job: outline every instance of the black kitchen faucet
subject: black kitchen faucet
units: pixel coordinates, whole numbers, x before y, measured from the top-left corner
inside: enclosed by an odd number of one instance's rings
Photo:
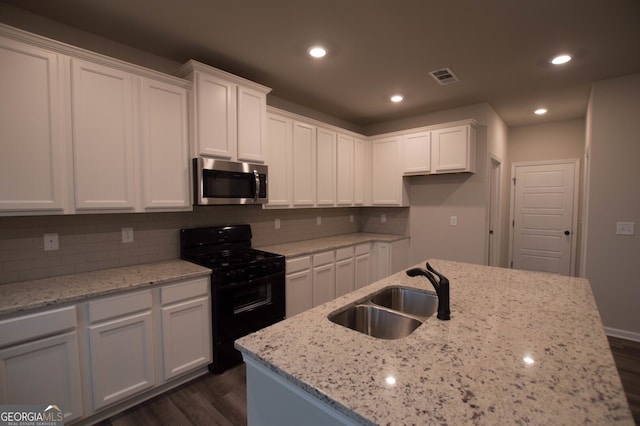
[[[438,297],[438,303],[437,318],[441,320],[450,320],[450,294],[449,281],[446,277],[439,273],[427,262],[426,264],[427,270],[420,268],[414,268],[406,271],[406,275],[413,277],[421,275],[426,277],[431,282],[435,289]],[[434,274],[438,277],[438,282],[434,276]]]

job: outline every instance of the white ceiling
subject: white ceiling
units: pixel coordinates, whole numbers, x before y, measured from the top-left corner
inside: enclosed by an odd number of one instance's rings
[[[195,59],[271,87],[273,95],[342,119],[359,126],[476,103],[489,102],[510,126],[581,117],[585,114],[591,81],[640,72],[640,0],[228,0],[1,0],[6,3],[107,38],[180,62]],[[462,81],[441,87],[429,76],[429,71],[449,66]],[[330,53],[322,60],[312,60],[306,53],[309,46],[318,43],[325,45]],[[568,51],[574,55],[574,61],[560,67],[548,64],[551,55]],[[404,94],[405,102],[393,105],[387,98],[396,92]],[[532,111],[542,105],[550,111],[543,119],[533,115]]]

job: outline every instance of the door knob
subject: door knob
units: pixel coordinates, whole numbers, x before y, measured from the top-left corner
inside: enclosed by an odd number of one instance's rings
[[[568,236],[569,235],[572,233],[568,230],[566,230],[565,229],[564,234]]]

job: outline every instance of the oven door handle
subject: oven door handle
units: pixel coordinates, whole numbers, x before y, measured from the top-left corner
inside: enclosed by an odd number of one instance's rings
[[[259,195],[261,191],[261,185],[258,171],[254,169],[253,171],[255,182],[255,186],[254,203],[257,202]]]

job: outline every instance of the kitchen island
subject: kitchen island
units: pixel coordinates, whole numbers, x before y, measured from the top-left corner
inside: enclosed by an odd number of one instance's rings
[[[409,277],[401,272],[236,341],[247,363],[248,413],[250,424],[287,424],[304,419],[306,424],[350,423],[365,424],[634,424],[589,284],[586,279],[436,260],[431,260],[432,266],[451,280],[451,321],[441,321],[432,316],[408,336],[397,340],[377,339],[333,323],[327,318],[332,312],[390,285],[400,285],[433,291],[431,284],[422,277]]]

